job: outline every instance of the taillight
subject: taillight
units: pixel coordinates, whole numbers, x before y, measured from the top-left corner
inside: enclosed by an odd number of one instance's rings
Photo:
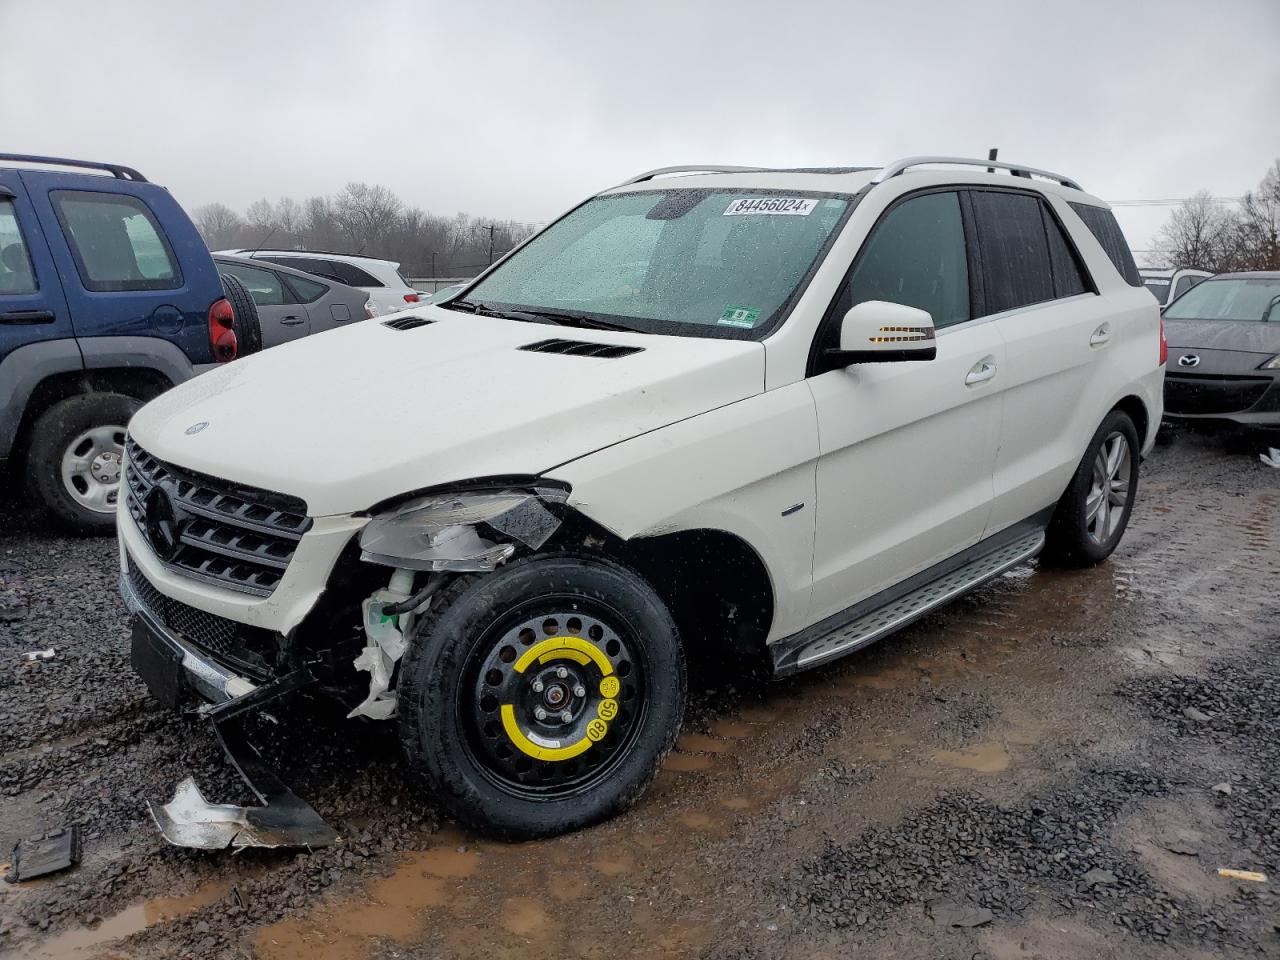
[[[365,308],[366,315],[368,319],[373,319],[376,315],[376,310],[371,301],[366,301]]]
[[[404,294],[403,298],[406,303],[414,303],[419,302],[419,294],[417,292]]]
[[[1168,347],[1163,322],[1163,316],[1161,316],[1159,330],[1159,364],[1164,366],[1167,362],[1168,356]]]
[[[210,344],[215,361],[221,363],[235,360],[238,354],[238,341],[235,329],[235,319],[233,307],[227,299],[223,298],[214,302],[208,310],[208,327]]]

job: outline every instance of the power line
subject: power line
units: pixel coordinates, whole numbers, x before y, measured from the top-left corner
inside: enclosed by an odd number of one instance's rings
[[[1176,206],[1193,200],[1204,199],[1213,203],[1240,203],[1244,197],[1209,197],[1205,198],[1188,197],[1184,198],[1154,199],[1120,200],[1105,201],[1112,207],[1161,206]]]

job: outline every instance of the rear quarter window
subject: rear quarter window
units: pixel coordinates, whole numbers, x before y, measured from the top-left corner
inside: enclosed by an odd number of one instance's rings
[[[1068,202],[1071,209],[1079,216],[1102,247],[1117,270],[1128,284],[1137,287],[1143,286],[1143,282],[1128,244],[1113,214],[1109,209],[1076,202]]]
[[[81,280],[86,289],[96,292],[112,292],[174,289],[182,285],[182,274],[167,237],[155,216],[143,201],[136,197],[112,193],[61,190],[51,192],[51,199],[72,253]]]

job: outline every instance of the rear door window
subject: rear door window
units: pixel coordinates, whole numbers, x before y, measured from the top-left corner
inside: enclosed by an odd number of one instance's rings
[[[368,272],[352,264],[342,261],[326,261],[333,277],[350,286],[363,287],[381,287],[385,286],[381,281]]]
[[[15,208],[12,201],[0,198],[0,295],[30,294],[37,292],[37,282],[28,250],[17,221]]]
[[[913,197],[892,208],[875,227],[858,256],[841,300],[839,316],[856,304],[876,299],[929,311],[936,327],[944,327],[970,319],[970,294],[965,239],[958,194],[951,192],[939,192]]]
[[[1082,203],[1070,202],[1069,205],[1081,219],[1103,248],[1112,263],[1128,284],[1137,287],[1143,286],[1143,282],[1128,244],[1111,210]]]
[[[229,274],[240,280],[249,291],[256,305],[261,306],[281,305],[291,302],[292,298],[286,290],[277,274],[267,269],[252,267],[241,264],[218,261],[217,265],[220,272]]]
[[[122,194],[61,190],[50,193],[57,215],[66,236],[82,282],[86,289],[96,292],[138,291],[172,289],[182,285],[182,276],[166,235],[150,209],[138,198]]]
[[[292,275],[284,275],[283,280],[293,291],[299,302],[306,303],[311,303],[323,296],[331,288],[320,282]]]
[[[1063,228],[1048,206],[1043,201],[1039,201],[1045,230],[1048,238],[1055,297],[1064,298],[1094,291],[1080,257]]]
[[[1054,278],[1049,246],[1039,199],[1032,195],[999,191],[977,191],[971,193],[976,231],[980,248],[985,294],[985,314],[994,314],[1055,299]]]

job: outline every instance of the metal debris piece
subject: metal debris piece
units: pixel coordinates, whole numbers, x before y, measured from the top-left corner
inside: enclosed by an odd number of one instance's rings
[[[24,659],[29,662],[33,662],[41,660],[48,660],[54,658],[55,652],[54,648],[46,648],[48,649],[25,652]]]
[[[4,875],[4,881],[11,883],[17,883],[69,869],[80,861],[80,843],[79,826],[73,825],[67,828],[51,831],[39,837],[19,841],[14,847],[11,867]]]
[[[167,841],[173,845],[201,849],[292,846],[312,848],[326,846],[337,840],[337,833],[315,811],[288,788],[270,769],[245,737],[242,725],[233,719],[213,725],[231,762],[263,805],[258,807],[244,807],[227,804],[212,804],[205,800],[193,778],[188,777],[179,784],[172,799],[165,805],[148,802],[150,813]]]

